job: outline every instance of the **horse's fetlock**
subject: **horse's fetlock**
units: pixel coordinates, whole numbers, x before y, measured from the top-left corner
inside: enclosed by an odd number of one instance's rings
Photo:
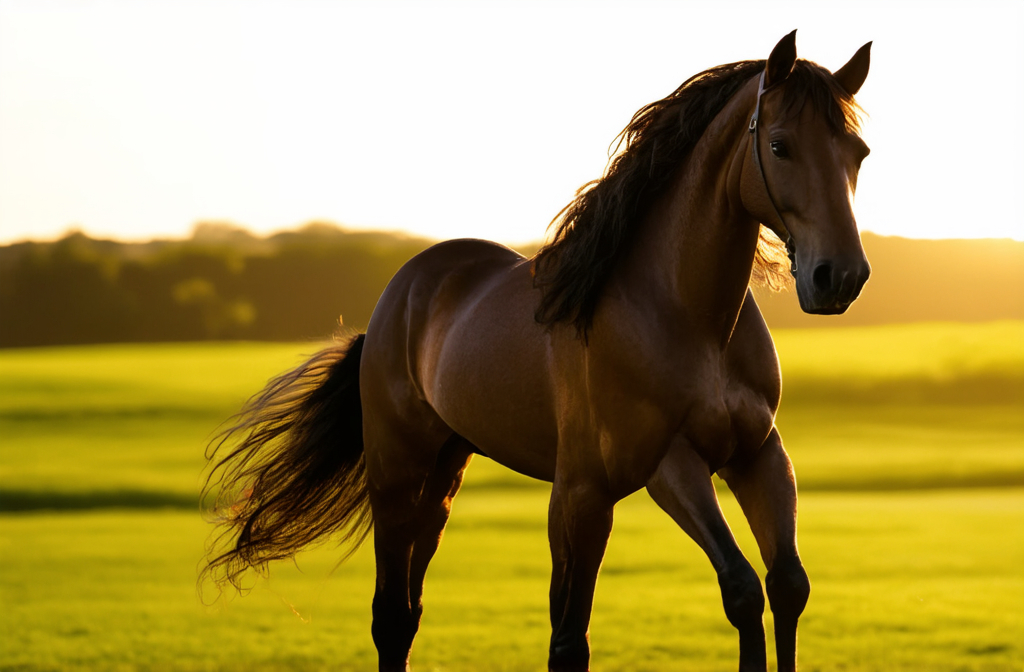
[[[549,654],[548,669],[552,672],[571,672],[580,671],[584,672],[589,669],[590,650],[588,637],[586,633],[581,634],[574,633],[567,635],[555,634],[552,639]]]
[[[379,590],[374,597],[372,605],[372,615],[371,634],[381,661],[391,665],[406,664],[413,641],[417,633],[423,606],[394,603],[387,599]]]

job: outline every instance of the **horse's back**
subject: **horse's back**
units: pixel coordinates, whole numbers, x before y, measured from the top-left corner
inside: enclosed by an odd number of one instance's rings
[[[539,293],[533,286],[529,261],[507,247],[481,240],[463,239],[440,243],[414,257],[397,273],[381,297],[368,328],[364,350],[365,380],[377,378],[363,386],[376,388],[380,399],[368,399],[371,407],[376,401],[415,424],[424,422],[421,416],[434,414],[443,426],[469,440],[482,452],[519,472],[545,479],[553,474],[555,429],[551,400],[547,332],[533,320]]]

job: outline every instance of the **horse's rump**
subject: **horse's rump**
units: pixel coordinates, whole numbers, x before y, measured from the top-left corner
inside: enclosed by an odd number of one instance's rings
[[[555,430],[547,354],[548,332],[533,319],[540,292],[534,288],[528,260],[510,249],[487,241],[466,239],[437,244],[413,258],[399,272],[382,295],[368,329],[363,357],[363,402],[367,416],[393,418],[393,422],[430,423],[426,406],[444,425],[468,440],[491,458],[521,473],[550,480],[553,470]],[[409,426],[410,431],[421,431],[421,427]],[[385,388],[379,381],[390,381]]]

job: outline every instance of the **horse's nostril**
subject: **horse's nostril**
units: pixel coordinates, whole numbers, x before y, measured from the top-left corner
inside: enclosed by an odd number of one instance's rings
[[[816,289],[823,292],[832,288],[832,267],[830,262],[823,262],[816,267],[812,276],[813,283]]]

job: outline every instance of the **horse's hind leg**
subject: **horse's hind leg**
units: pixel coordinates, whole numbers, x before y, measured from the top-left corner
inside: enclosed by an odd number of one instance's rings
[[[413,441],[393,435],[385,438],[372,430],[367,432],[368,457],[374,455],[368,466],[371,505],[373,509],[377,580],[373,604],[372,635],[378,651],[379,668],[382,672],[407,671],[413,641],[419,626],[422,609],[421,596],[426,569],[438,546],[450,511],[451,502],[461,483],[463,472],[471,457],[471,447],[462,438],[450,433],[447,439],[422,437]],[[386,427],[387,423],[374,423],[378,427]]]
[[[421,607],[423,586],[427,568],[440,544],[451,510],[452,503],[462,483],[464,473],[474,453],[474,446],[460,436],[453,434],[445,444],[438,455],[434,470],[428,478],[420,507],[422,526],[414,544],[410,573],[410,603]]]
[[[717,573],[727,618],[738,631],[740,640],[740,672],[765,672],[767,668],[765,637],[763,623],[764,595],[756,572],[742,554],[720,509],[708,466],[686,442],[676,439],[646,487],[652,497],[706,553]]]
[[[797,623],[809,597],[810,584],[799,557],[796,542],[796,485],[791,463],[783,447],[778,432],[774,429],[756,456],[749,464],[722,470],[720,474],[735,494],[751,526],[767,568],[766,587],[774,619],[778,667],[779,672],[793,672],[796,668],[796,645]]]

